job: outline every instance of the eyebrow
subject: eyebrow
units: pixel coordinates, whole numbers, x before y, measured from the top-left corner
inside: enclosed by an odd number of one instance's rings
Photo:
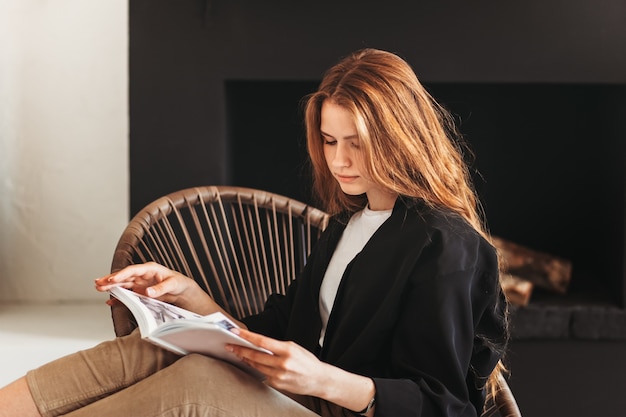
[[[342,139],[346,140],[359,139],[358,134],[353,134],[355,135],[350,135],[343,138]],[[330,138],[337,139],[331,135],[326,133],[320,129],[322,136],[325,136]]]

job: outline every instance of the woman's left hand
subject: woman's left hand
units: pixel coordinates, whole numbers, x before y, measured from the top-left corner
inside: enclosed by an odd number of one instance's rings
[[[94,280],[97,291],[105,292],[116,286],[120,286],[144,295],[164,301],[203,315],[209,314],[216,311],[223,311],[194,280],[155,262],[149,262],[141,264],[130,265],[119,271]]]
[[[296,394],[323,397],[323,388],[330,373],[328,368],[333,367],[321,361],[313,354],[296,343],[281,341],[242,329],[237,329],[236,334],[258,346],[271,351],[272,355],[237,345],[227,345],[226,349],[233,352],[245,362],[266,376],[265,383],[277,389]]]

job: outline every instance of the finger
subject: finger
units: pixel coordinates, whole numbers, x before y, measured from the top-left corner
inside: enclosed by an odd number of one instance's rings
[[[263,374],[266,378],[266,382],[269,382],[270,379],[273,378],[276,373],[276,368],[271,364],[267,364],[260,362],[254,361],[245,357],[239,358],[245,363],[258,371]]]
[[[166,277],[157,284],[146,287],[145,292],[146,295],[153,298],[157,298],[169,294],[178,294],[179,290],[176,280],[172,279],[166,279],[172,277]]]
[[[267,376],[271,375],[276,370],[277,366],[276,358],[273,355],[239,345],[234,345],[230,344],[225,347],[227,351],[231,352],[244,362],[260,371]]]
[[[95,281],[96,285],[100,285],[100,286],[104,285],[108,285],[109,282],[109,278],[114,274],[109,274],[102,277],[95,279]]]
[[[121,303],[120,301],[115,298],[110,298],[106,300],[105,303],[110,306],[113,306]]]
[[[127,280],[127,279],[139,277],[152,278],[159,275],[162,271],[162,267],[155,263],[145,263],[141,264],[136,264],[128,266],[121,270],[115,273],[110,276],[109,280],[115,282]]]
[[[132,280],[116,282],[111,279],[111,275],[106,277],[100,278],[95,280],[95,287],[97,291],[104,292],[109,291],[112,287],[121,286],[125,288],[132,288],[134,284]]]
[[[100,284],[103,288],[107,289],[115,285],[127,282],[137,281],[141,280],[143,285],[148,285],[152,284],[156,281],[160,280],[162,275],[165,275],[171,271],[161,265],[151,262],[141,264],[136,264],[128,266],[121,270],[97,280],[97,285]]]
[[[239,328],[231,330],[244,339],[249,341],[255,345],[263,348],[268,350],[276,355],[285,350],[285,342],[281,341],[256,333],[250,331],[242,328]]]

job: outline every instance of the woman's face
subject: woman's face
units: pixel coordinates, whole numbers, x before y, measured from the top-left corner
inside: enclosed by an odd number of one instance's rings
[[[384,210],[393,208],[396,196],[387,190],[383,189],[369,180],[366,175],[358,135],[353,117],[349,111],[329,100],[325,100],[322,105],[321,114],[321,135],[324,141],[324,153],[328,168],[338,182],[343,192],[349,195],[356,195],[367,194],[370,210]]]

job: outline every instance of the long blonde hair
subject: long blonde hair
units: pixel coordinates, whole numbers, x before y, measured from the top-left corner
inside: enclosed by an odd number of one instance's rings
[[[369,179],[381,186],[403,197],[418,198],[433,206],[449,209],[459,214],[484,237],[489,240],[482,213],[463,154],[463,143],[448,112],[434,100],[422,85],[408,63],[394,53],[373,49],[362,49],[345,58],[327,71],[317,91],[307,97],[305,112],[308,151],[313,169],[313,190],[325,210],[333,215],[342,211],[354,212],[363,208],[367,202],[365,196],[353,196],[343,193],[326,164],[320,130],[322,104],[327,99],[347,109],[353,115]],[[504,368],[500,362],[489,379],[488,385],[497,388],[497,378]]]

